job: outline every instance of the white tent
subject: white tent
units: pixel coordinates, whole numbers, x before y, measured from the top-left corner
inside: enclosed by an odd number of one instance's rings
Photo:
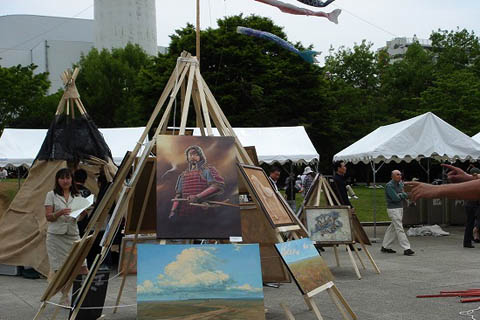
[[[480,143],[480,132],[476,134],[477,135],[472,136],[472,139],[479,143]]]
[[[465,134],[432,113],[428,112],[416,117],[389,125],[380,127],[335,155],[334,161],[342,160],[346,162],[359,163],[370,163],[373,171],[374,186],[376,182],[376,174],[381,167],[383,163],[418,160],[419,165],[422,158],[431,158],[442,161],[450,161],[476,159],[480,159],[480,144]],[[376,200],[374,196],[374,238],[376,238]],[[426,169],[422,166],[429,178],[430,166],[430,160],[428,160]],[[379,168],[375,166],[380,163]]]
[[[297,126],[293,127],[270,127],[232,128],[243,146],[255,146],[258,158],[260,163],[266,163],[270,164],[276,162],[283,164],[288,161],[296,163],[308,163],[319,159],[319,155],[312,143],[303,126]],[[193,136],[201,136],[199,128],[194,128]],[[219,136],[218,132],[214,127],[213,131],[215,136]]]
[[[23,166],[30,167],[38,153],[47,133],[47,129],[13,129],[5,128],[0,139],[0,167],[9,166]],[[132,150],[146,127],[132,127],[130,128],[113,128],[99,129],[111,151],[114,162],[119,165],[128,150]]]
[[[480,143],[471,138],[432,113],[429,112],[410,119],[389,125],[380,127],[361,139],[338,153],[334,157],[334,161],[341,160],[348,162],[357,163],[361,162],[368,163],[373,162],[377,163],[394,161],[397,162],[404,161],[408,162],[425,158],[431,158],[442,161],[454,161],[459,160],[463,161],[480,158]]]

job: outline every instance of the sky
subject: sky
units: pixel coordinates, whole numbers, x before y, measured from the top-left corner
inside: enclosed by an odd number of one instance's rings
[[[298,261],[319,256],[318,252],[313,245],[312,241],[307,238],[303,238],[303,239],[281,243],[276,244],[277,249],[279,250],[282,257],[287,264]]]
[[[321,62],[331,46],[336,49],[341,46],[350,47],[364,39],[372,43],[375,50],[385,45],[387,41],[397,37],[411,37],[415,35],[420,39],[427,39],[433,30],[443,29],[453,30],[459,27],[480,34],[480,0],[463,0],[459,1],[441,0],[337,0],[325,8],[316,8],[304,5],[296,0],[282,0],[285,2],[309,9],[329,12],[338,8],[342,9],[338,25],[319,17],[296,16],[280,12],[277,8],[251,0],[200,0],[201,6],[200,14],[201,28],[216,27],[216,19],[242,13],[246,15],[255,14],[271,18],[278,25],[283,27],[289,41],[293,43],[300,42],[305,46],[312,44],[315,51],[322,51],[322,55],[317,57]],[[17,14],[29,14],[93,19],[93,0],[64,1],[60,0],[0,0],[0,15]],[[175,30],[184,27],[188,21],[194,24],[196,13],[196,0],[156,0],[158,46],[169,46],[169,37]]]
[[[263,298],[262,279],[259,248],[258,244],[244,245],[172,245],[138,244],[137,277],[137,301],[156,301],[215,298]]]

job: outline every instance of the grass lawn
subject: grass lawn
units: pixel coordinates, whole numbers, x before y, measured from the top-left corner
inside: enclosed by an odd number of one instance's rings
[[[358,217],[361,222],[373,222],[373,210],[374,206],[373,204],[374,194],[376,197],[376,213],[377,221],[390,221],[390,220],[387,214],[386,207],[385,192],[383,188],[379,189],[370,189],[365,186],[357,186],[353,188],[359,199],[352,199],[350,200],[352,204],[355,208]]]
[[[358,217],[361,222],[373,222],[373,195],[376,194],[376,211],[377,221],[390,221],[390,220],[387,214],[386,207],[385,194],[384,189],[370,189],[365,186],[357,186],[353,188],[355,192],[359,199],[350,199],[351,203],[355,207],[356,211]],[[296,198],[297,208],[301,208],[300,207],[303,201],[303,195],[299,193]],[[283,196],[285,194],[285,190],[280,190]]]
[[[1,179],[0,182],[0,207],[3,206],[5,210],[6,208],[14,198],[18,190],[18,180],[16,179]],[[21,183],[23,183],[24,179],[21,179]]]

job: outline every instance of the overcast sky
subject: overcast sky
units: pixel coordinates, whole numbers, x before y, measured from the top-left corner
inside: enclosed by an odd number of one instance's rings
[[[374,43],[374,49],[384,46],[386,41],[396,37],[412,37],[415,33],[419,39],[428,38],[432,30],[464,28],[480,33],[480,0],[337,0],[326,8],[316,8],[307,6],[295,0],[282,0],[286,2],[310,9],[329,12],[338,8],[343,9],[338,26],[324,18],[289,15],[281,12],[276,8],[251,0],[201,0],[201,28],[216,27],[216,20],[226,15],[230,16],[242,13],[246,15],[255,14],[271,18],[276,24],[283,27],[290,41],[294,43],[300,41],[306,46],[313,44],[315,50],[324,52],[319,60],[326,55],[331,45],[336,48],[343,46],[352,47],[355,42],[359,43],[364,39]],[[93,19],[93,0],[78,0],[74,1],[56,0],[0,0],[0,15],[17,14],[30,14]],[[187,22],[195,23],[195,0],[156,0],[158,45],[169,46],[169,36],[177,29],[185,26]]]

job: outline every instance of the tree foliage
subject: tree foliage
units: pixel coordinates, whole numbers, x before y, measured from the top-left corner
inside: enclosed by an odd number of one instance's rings
[[[23,66],[18,65],[8,68],[0,67],[0,131],[7,127],[30,127],[38,125],[39,119],[36,119],[37,116],[42,116],[48,108],[48,104],[45,103],[45,96],[50,85],[47,73],[34,74],[35,65]]]
[[[305,63],[301,58],[271,42],[235,33],[238,25],[270,32],[288,41],[282,28],[265,17],[237,15],[217,20],[218,26],[201,31],[201,73],[233,126],[304,126],[321,156],[323,171],[328,172],[333,155],[378,127],[431,111],[469,135],[476,134],[480,129],[480,42],[475,33],[464,30],[439,30],[431,34],[432,47],[428,51],[418,43],[411,44],[404,58],[393,63],[385,50],[374,51],[371,44],[365,40],[351,48],[342,47],[329,52],[322,67]],[[188,24],[172,34],[168,53],[150,57],[139,46],[129,45],[122,49],[91,51],[78,62],[81,70],[76,84],[87,110],[99,127],[115,127],[144,125],[150,116],[170,76],[175,70],[177,59],[183,50],[195,54],[195,27]],[[10,125],[39,126],[52,116],[61,94],[46,96],[48,85],[45,74],[33,75],[34,67],[0,68],[0,126]],[[298,49],[306,49],[301,43],[294,43]]]

